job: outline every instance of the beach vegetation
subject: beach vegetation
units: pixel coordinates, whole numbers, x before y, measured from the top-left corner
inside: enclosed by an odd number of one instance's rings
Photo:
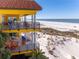
[[[10,51],[5,47],[5,43],[8,37],[9,36],[5,33],[0,32],[0,59],[10,59],[10,55],[11,55]]]
[[[39,51],[34,51],[32,57],[29,59],[47,59],[49,58],[44,55],[44,52],[41,51],[43,50],[37,50]]]

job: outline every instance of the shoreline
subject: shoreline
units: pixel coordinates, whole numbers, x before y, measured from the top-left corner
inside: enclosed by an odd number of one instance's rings
[[[51,21],[53,22],[47,21],[39,21],[41,25],[41,28],[50,28],[55,29],[61,31],[75,31],[73,30],[79,31],[79,24],[77,23],[71,23],[59,22],[55,22]]]
[[[79,22],[76,21],[79,20],[79,19],[38,19],[37,20],[41,21],[45,21],[49,22],[47,21],[52,22],[59,22],[68,23],[77,23],[78,25]],[[73,21],[74,22],[72,22],[72,21]]]
[[[36,21],[43,22],[50,22],[57,23],[61,23],[72,24],[79,24],[79,23],[72,22],[68,22],[58,21],[52,21],[42,20],[38,20]]]

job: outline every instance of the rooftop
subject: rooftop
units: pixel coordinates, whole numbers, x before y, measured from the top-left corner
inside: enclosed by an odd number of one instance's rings
[[[41,10],[41,7],[33,0],[0,0],[0,9],[19,9],[26,10],[24,9],[29,10]]]

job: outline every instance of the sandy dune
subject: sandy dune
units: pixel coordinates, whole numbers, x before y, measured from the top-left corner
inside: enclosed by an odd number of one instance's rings
[[[79,52],[78,54],[79,48],[79,40],[75,39],[77,38],[71,37],[58,36],[52,35],[44,34],[40,32],[38,32],[37,39],[37,40],[40,44],[40,50],[41,48],[44,53],[45,51],[45,54],[44,55],[48,57],[50,59],[79,59]],[[64,31],[77,30],[78,32],[79,28],[79,24],[68,23],[64,23],[58,22],[60,23],[56,22],[45,22],[43,21],[40,23],[45,25],[41,26],[41,27],[45,28],[43,27],[47,28],[47,27],[56,29],[57,30]]]

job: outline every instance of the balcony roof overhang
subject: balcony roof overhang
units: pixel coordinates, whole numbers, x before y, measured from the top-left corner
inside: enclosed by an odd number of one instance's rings
[[[16,14],[21,15],[30,14],[34,14],[38,11],[42,9],[40,5],[38,4],[33,0],[0,0],[0,14]]]
[[[35,13],[39,10],[17,10],[5,9],[0,9],[0,14],[3,15],[26,15],[37,14]]]

